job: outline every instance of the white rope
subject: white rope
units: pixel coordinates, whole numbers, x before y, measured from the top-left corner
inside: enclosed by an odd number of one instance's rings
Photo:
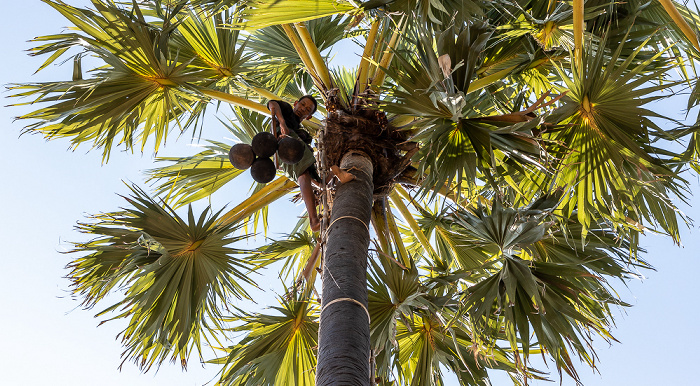
[[[368,322],[372,322],[371,321],[370,315],[368,310],[360,301],[350,298],[338,298],[333,300],[324,306],[321,311],[321,315],[322,315],[323,311],[331,305],[338,302],[344,301],[348,301],[356,304],[360,306],[365,312],[368,318]]]
[[[368,232],[369,232],[369,226],[362,220],[356,217],[352,216],[342,216],[333,220],[329,226],[327,227],[330,228],[331,228],[334,223],[339,220],[347,218],[354,219],[360,222],[364,225]],[[330,233],[330,231],[327,232]]]

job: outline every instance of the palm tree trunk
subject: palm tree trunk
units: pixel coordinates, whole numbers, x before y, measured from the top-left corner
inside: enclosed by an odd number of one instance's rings
[[[367,312],[367,270],[369,239],[369,227],[373,197],[373,185],[372,180],[373,168],[371,159],[364,153],[351,151],[343,157],[340,167],[355,175],[355,179],[339,186],[335,195],[327,241],[322,280],[322,312],[320,321],[318,359],[316,382],[317,386],[338,385],[366,386],[370,384],[370,341],[369,318]]]

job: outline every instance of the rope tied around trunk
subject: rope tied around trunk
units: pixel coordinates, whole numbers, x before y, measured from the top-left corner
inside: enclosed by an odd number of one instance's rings
[[[368,232],[369,232],[369,226],[362,220],[356,217],[347,215],[348,216],[342,216],[337,218],[333,220],[329,226],[327,227],[326,236],[327,237],[330,232],[332,226],[335,222],[339,220],[348,218],[357,220],[358,221],[364,225]]]
[[[368,318],[368,322],[371,322],[371,319],[370,314],[367,308],[359,301],[355,299],[346,297],[344,298],[337,298],[331,301],[322,308],[320,314],[322,315],[323,311],[331,305],[338,302],[344,301],[348,301],[356,304],[360,306],[365,312]]]

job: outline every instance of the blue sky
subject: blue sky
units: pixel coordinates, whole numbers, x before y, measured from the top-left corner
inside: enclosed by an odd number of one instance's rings
[[[2,170],[0,187],[0,246],[0,330],[0,383],[10,385],[202,385],[216,376],[217,366],[203,368],[193,359],[186,374],[176,365],[165,364],[158,372],[141,373],[129,362],[118,372],[122,349],[115,337],[125,325],[124,321],[109,322],[97,328],[100,319],[92,317],[99,310],[83,311],[69,295],[65,266],[71,257],[60,253],[70,248],[66,242],[85,239],[72,228],[85,214],[116,210],[124,203],[119,195],[129,192],[122,181],[130,181],[145,186],[141,171],[152,168],[152,153],[130,154],[116,150],[107,165],[101,165],[101,155],[84,147],[69,152],[67,141],[46,141],[35,135],[19,136],[23,124],[12,119],[28,110],[20,107],[1,107],[0,162]],[[620,313],[614,335],[621,342],[609,347],[606,342],[597,341],[601,376],[580,365],[579,370],[585,385],[657,385],[663,383],[682,385],[695,384],[696,353],[700,340],[697,320],[700,316],[696,303],[700,288],[699,231],[695,228],[683,230],[683,248],[675,247],[669,239],[658,236],[646,236],[641,243],[648,251],[646,257],[658,270],[642,272],[647,279],[616,285],[621,297],[635,306]],[[0,83],[70,79],[72,64],[53,65],[36,75],[31,75],[41,63],[40,59],[27,57],[24,51],[31,46],[26,41],[36,36],[60,32],[68,23],[48,6],[36,0],[22,2],[4,1],[1,25],[4,57],[0,62]],[[210,204],[218,210],[229,202],[238,203],[247,193],[248,185],[237,185],[214,197]],[[272,214],[272,223],[290,224],[302,211],[301,207],[285,201]],[[187,135],[176,142],[174,136],[160,155],[193,154]],[[214,120],[210,120],[202,137],[224,140],[227,132]],[[682,114],[683,99],[665,102],[657,108]],[[700,218],[700,201],[692,197],[691,202],[696,208],[681,207],[692,218]],[[261,304],[272,304],[269,290],[267,295],[259,294]],[[290,228],[284,225],[272,228],[273,236]],[[696,177],[690,176],[693,191],[700,192]],[[510,384],[505,378],[495,377],[495,385]],[[3,106],[18,101],[5,99]],[[564,385],[574,384],[565,377]]]

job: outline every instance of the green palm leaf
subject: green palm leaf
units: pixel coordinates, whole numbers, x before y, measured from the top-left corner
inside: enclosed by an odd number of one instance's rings
[[[371,268],[368,277],[368,308],[371,319],[370,330],[372,346],[377,367],[376,373],[378,377],[389,378],[392,373],[392,365],[393,354],[398,346],[396,339],[397,323],[400,319],[411,318],[413,309],[424,308],[430,305],[425,296],[427,290],[420,285],[418,271],[413,261],[408,269],[404,269],[394,262],[380,257],[381,264],[371,259]]]
[[[176,208],[210,196],[219,189],[235,178],[246,172],[235,168],[229,162],[228,153],[231,146],[217,141],[209,141],[209,145],[202,146],[205,150],[192,156],[186,157],[158,157],[155,161],[171,163],[168,165],[146,171],[150,181],[159,181],[155,192]],[[269,117],[255,112],[238,108],[232,108],[237,121],[221,122],[240,142],[250,144],[254,135],[269,128]],[[256,190],[263,188],[256,184]]]
[[[222,329],[220,308],[232,297],[248,297],[243,284],[255,284],[246,273],[253,267],[246,261],[234,255],[246,253],[229,245],[244,238],[230,236],[237,228],[232,225],[216,225],[217,213],[210,216],[207,208],[196,220],[190,207],[187,220],[183,220],[167,205],[159,204],[135,186],[132,197],[125,197],[131,206],[123,211],[94,216],[95,223],[80,223],[78,229],[97,238],[85,243],[74,243],[75,247],[71,252],[88,252],[86,256],[78,258],[68,265],[74,294],[83,298],[83,306],[90,308],[116,290],[123,290],[123,299],[97,314],[117,313],[108,320],[127,318],[130,322],[120,335],[125,348],[123,355],[125,361],[131,359],[147,370],[154,364],[159,365],[169,357],[173,360],[179,359],[184,367],[193,348],[201,355],[202,342],[214,337]]]
[[[231,80],[246,72],[245,65],[253,57],[251,53],[244,54],[246,43],[239,44],[239,31],[223,28],[225,19],[226,21],[230,16],[228,11],[208,18],[201,18],[207,15],[202,12],[190,9],[186,16],[181,16],[181,20],[178,24],[177,33],[171,40],[171,49],[178,53],[178,60],[182,63],[188,63],[189,67],[203,70],[197,75],[214,80]]]
[[[206,198],[238,176],[244,173],[244,171],[233,167],[229,162],[228,153],[229,145],[211,140],[210,145],[204,146],[204,150],[194,156],[186,157],[159,157],[155,161],[164,162],[170,162],[170,165],[148,171],[151,180],[164,180],[156,188],[156,193],[177,208],[201,199]]]
[[[442,385],[442,369],[446,368],[455,373],[461,385],[490,385],[486,368],[496,368],[510,372],[514,371],[513,365],[508,365],[511,361],[503,350],[496,348],[491,350],[488,360],[473,353],[474,343],[471,337],[472,333],[466,329],[453,326],[448,328],[438,313],[422,311],[418,311],[411,319],[404,319],[404,323],[399,323],[397,330],[397,340],[399,348],[397,356],[398,362],[402,364],[399,370],[399,379],[402,385],[423,386]],[[538,378],[535,374],[530,376]]]
[[[488,38],[487,26],[479,26],[460,31],[451,29],[445,30],[437,41],[438,47],[444,53],[439,57],[434,48],[433,39],[427,30],[417,28],[406,53],[399,50],[396,57],[401,64],[386,71],[398,84],[390,90],[390,101],[382,102],[384,110],[396,114],[418,118],[412,125],[413,140],[423,145],[417,155],[419,175],[425,176],[422,185],[424,194],[433,187],[459,185],[464,181],[473,185],[479,174],[496,167],[503,162],[518,162],[542,168],[542,150],[537,140],[532,137],[532,130],[542,122],[540,118],[519,123],[490,121],[479,119],[494,111],[494,106],[488,99],[480,97],[486,93],[472,89],[472,85],[480,80],[470,82],[476,68],[479,55]],[[446,55],[450,57],[449,62],[442,60]],[[501,81],[504,74],[493,81]]]
[[[251,261],[261,267],[264,267],[279,261],[283,259],[283,265],[280,271],[280,278],[287,279],[292,272],[298,276],[306,266],[312,256],[312,251],[316,245],[316,241],[309,232],[298,232],[288,235],[285,239],[273,241],[269,244],[259,248]]]
[[[203,98],[185,87],[186,83],[200,80],[200,75],[184,63],[178,63],[168,52],[167,40],[174,27],[166,24],[160,27],[147,23],[136,5],[131,14],[113,4],[95,0],[93,4],[98,12],[72,7],[60,1],[44,0],[74,24],[79,32],[40,37],[35,40],[50,42],[33,49],[34,55],[53,53],[42,68],[60,57],[71,47],[81,48],[86,52],[77,56],[88,54],[98,57],[105,64],[92,71],[92,78],[81,80],[16,85],[11,88],[21,91],[13,96],[32,96],[33,100],[26,104],[45,103],[51,104],[18,118],[39,121],[26,127],[28,132],[37,132],[48,138],[70,138],[74,147],[85,142],[92,142],[94,147],[103,149],[103,160],[107,161],[111,148],[116,140],[130,150],[140,141],[142,151],[150,135],[155,135],[155,150],[166,140],[170,123],[176,123],[183,130],[204,112],[205,104]]]
[[[585,234],[587,225],[593,221],[593,213],[597,213],[612,222],[625,227],[639,228],[639,224],[648,222],[657,225],[677,240],[678,236],[677,211],[669,196],[683,197],[684,183],[669,165],[670,158],[660,158],[669,153],[651,143],[657,139],[669,138],[651,119],[659,116],[642,106],[661,97],[653,94],[673,86],[674,82],[657,85],[647,85],[668,69],[664,66],[645,72],[653,57],[633,66],[634,54],[621,61],[619,48],[610,58],[602,49],[594,53],[589,51],[585,56],[583,69],[572,68],[573,79],[569,79],[559,70],[569,90],[561,107],[553,113],[552,121],[564,123],[565,127],[550,134],[547,138],[566,145],[562,159],[553,178],[544,180],[544,184],[562,188],[573,187],[576,194],[565,196],[561,206],[567,218],[576,209]],[[532,191],[528,185],[523,191]]]
[[[632,276],[629,265],[641,265],[626,256],[629,246],[625,243],[616,246],[615,235],[609,228],[596,226],[591,232],[592,245],[585,245],[580,233],[572,234],[559,227],[551,228],[556,223],[548,221],[550,208],[556,205],[556,200],[550,200],[549,209],[535,206],[517,210],[503,207],[497,203],[488,211],[483,207],[475,214],[463,212],[455,213],[454,218],[467,232],[489,244],[498,246],[500,253],[494,257],[500,266],[491,276],[470,287],[464,294],[462,308],[474,324],[476,333],[487,342],[495,343],[494,338],[502,329],[521,368],[526,365],[533,346],[538,346],[552,355],[559,370],[564,370],[575,379],[579,379],[572,361],[572,353],[593,366],[594,355],[590,341],[590,332],[596,333],[605,339],[612,340],[609,330],[612,325],[611,305],[626,305],[611,292],[604,276],[621,279]],[[569,219],[566,224],[571,232],[580,230],[580,225]],[[537,344],[531,343],[532,333]]]
[[[245,332],[246,336],[236,345],[226,349],[228,355],[210,362],[224,364],[218,384],[225,385],[291,385],[310,386],[314,385],[316,358],[315,354],[318,332],[318,306],[310,300],[308,292],[304,293],[291,292],[292,296],[287,299],[280,299],[280,307],[270,307],[279,314],[274,315],[244,313],[225,319],[230,322],[244,323],[240,326],[229,330],[236,332]]]
[[[345,0],[287,0],[283,1],[275,0],[246,0],[237,15],[242,19],[231,24],[232,28],[248,30],[256,30],[265,27],[275,25],[296,23],[328,16],[344,13],[353,13],[357,10],[353,3]]]
[[[424,207],[419,209],[421,213],[416,216],[421,227],[429,236],[434,238],[434,242],[439,256],[441,256],[452,269],[464,270],[473,272],[477,271],[492,257],[495,252],[493,246],[484,243],[483,239],[471,237],[463,232],[461,228],[446,211],[429,210]]]

